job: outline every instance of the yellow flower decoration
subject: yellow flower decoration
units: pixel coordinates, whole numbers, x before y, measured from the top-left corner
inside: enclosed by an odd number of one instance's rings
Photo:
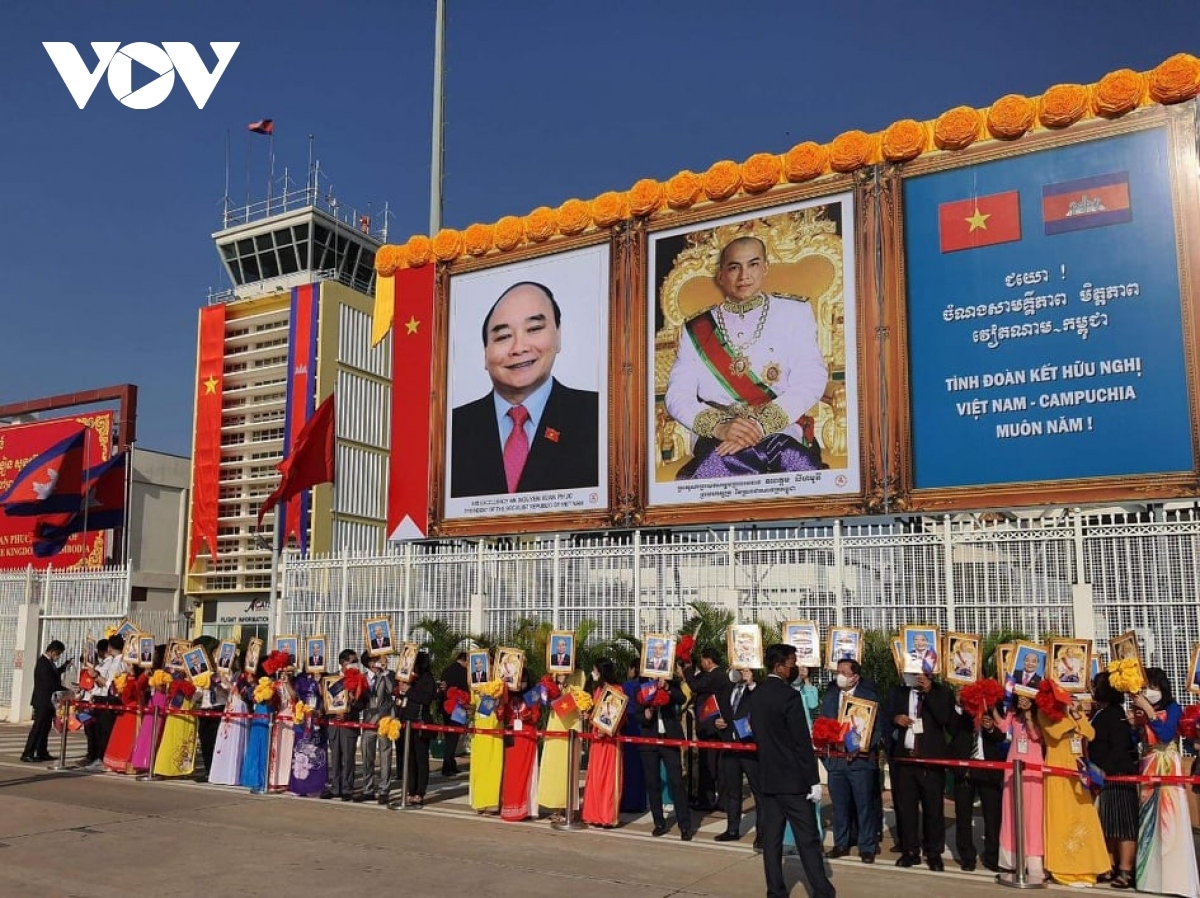
[[[113,683],[116,693],[119,694],[123,691],[129,679],[127,674],[121,673],[114,679]]]
[[[581,688],[574,686],[566,686],[566,692],[572,696],[579,711],[589,711],[593,706],[593,702],[591,694]]]
[[[1174,104],[1193,98],[1200,89],[1200,61],[1190,54],[1182,53],[1173,56],[1163,62],[1149,73],[1148,89],[1150,97],[1157,102],[1165,104]]]
[[[860,130],[851,130],[838,135],[830,144],[829,159],[830,167],[836,172],[850,172],[869,164],[872,160],[876,143],[876,137]]]
[[[105,639],[108,639],[114,636],[118,633],[118,628],[114,626],[110,626],[105,629],[104,636]]]
[[[1008,140],[1015,139],[1023,135],[1032,128],[1036,117],[1036,106],[1029,98],[1018,94],[1008,94],[993,103],[987,114],[987,126],[990,133],[996,138]]]
[[[1092,89],[1092,104],[1097,114],[1109,117],[1115,117],[1126,114],[1136,108],[1141,101],[1145,92],[1145,79],[1141,74],[1129,69],[1120,69],[1105,75]]]
[[[1086,86],[1078,84],[1060,84],[1052,87],[1043,94],[1038,103],[1038,119],[1044,127],[1057,129],[1070,126],[1084,117],[1088,111],[1089,92]]]
[[[540,206],[524,217],[524,228],[527,239],[533,242],[543,242],[555,234],[558,229],[558,223],[555,211],[545,206]]]
[[[920,155],[928,147],[928,130],[924,124],[913,119],[902,119],[889,126],[883,133],[881,140],[881,156],[888,161],[896,163],[908,161]]]
[[[628,195],[630,210],[634,216],[647,217],[659,209],[665,199],[665,189],[662,183],[654,179],[645,178],[636,182],[630,189]]]
[[[487,682],[479,686],[477,691],[482,695],[497,699],[508,689],[501,679],[495,679]]]
[[[432,241],[426,235],[413,235],[405,245],[405,253],[407,264],[414,268],[421,267],[429,263],[432,257]]]
[[[495,223],[493,233],[496,247],[503,251],[512,250],[521,243],[524,237],[524,231],[522,223],[518,217],[509,215],[501,218]]]
[[[434,237],[431,243],[433,255],[440,262],[450,262],[459,257],[463,253],[464,242],[461,232],[455,229],[442,229]]]
[[[1129,694],[1135,694],[1141,691],[1145,686],[1139,662],[1135,659],[1126,658],[1109,662],[1107,669],[1110,675],[1110,684],[1119,691]]]
[[[670,178],[666,185],[665,194],[667,205],[674,209],[686,209],[695,203],[699,196],[701,189],[700,178],[690,170],[683,170]]]
[[[377,734],[386,738],[390,723],[396,719],[391,716],[384,716],[377,722]]]
[[[493,230],[492,225],[477,223],[471,225],[464,231],[463,240],[466,252],[473,256],[481,256],[487,253],[494,246]]]
[[[271,679],[268,677],[261,677],[254,689],[252,697],[255,703],[264,703],[269,702],[274,692]]]
[[[743,189],[748,193],[760,193],[770,189],[778,184],[782,175],[782,164],[779,155],[764,152],[754,154],[745,160],[741,166],[741,177]]]
[[[159,689],[164,690],[168,688],[172,681],[171,675],[164,670],[156,670],[149,676],[149,684],[152,689]]]
[[[978,138],[982,124],[978,110],[968,106],[959,106],[945,112],[936,120],[934,127],[934,143],[940,150],[959,150],[968,146]]]
[[[212,675],[211,671],[206,671],[192,678],[193,684],[199,689],[206,689],[210,688],[212,680]]]
[[[829,169],[829,151],[825,146],[809,141],[794,146],[783,156],[783,174],[790,182],[800,182],[810,180],[825,174]]]
[[[567,200],[558,207],[557,214],[558,227],[561,233],[568,236],[572,236],[584,232],[591,223],[591,214],[588,204],[580,199],[574,198]]]
[[[292,716],[294,724],[302,724],[308,716],[312,715],[313,708],[302,701],[295,701],[292,711]]]
[[[628,216],[629,212],[628,202],[624,193],[613,191],[607,191],[594,198],[590,204],[590,210],[593,221],[599,229],[613,226]]]
[[[393,276],[398,269],[403,266],[405,259],[405,254],[402,247],[390,244],[386,244],[377,251],[375,259],[375,268],[378,274],[385,277]]]
[[[737,163],[730,160],[722,160],[713,164],[701,177],[701,186],[707,198],[714,201],[719,201],[727,199],[734,195],[740,189],[742,182],[741,168]]]
[[[395,718],[389,718],[386,730],[381,732],[383,736],[393,742],[398,740],[402,731],[402,724],[400,720]]]

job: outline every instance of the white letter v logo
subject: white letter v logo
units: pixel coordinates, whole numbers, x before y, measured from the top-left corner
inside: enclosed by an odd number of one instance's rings
[[[89,71],[73,44],[69,42],[43,42],[43,45],[79,108],[83,109],[120,46],[120,42],[90,42],[98,58],[98,64],[94,71]]]

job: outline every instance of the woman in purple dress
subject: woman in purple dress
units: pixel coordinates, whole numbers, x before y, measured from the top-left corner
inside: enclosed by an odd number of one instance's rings
[[[305,714],[304,721],[294,725],[295,735],[288,791],[299,796],[318,796],[326,787],[328,770],[327,753],[327,727],[314,722],[313,713]],[[323,711],[319,678],[303,673],[295,679],[292,685],[296,695],[296,700],[303,703],[312,712],[319,713]]]

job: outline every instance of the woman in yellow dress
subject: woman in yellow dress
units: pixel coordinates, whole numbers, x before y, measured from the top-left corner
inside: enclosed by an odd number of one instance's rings
[[[191,776],[194,772],[194,764],[198,743],[197,718],[187,713],[193,709],[196,688],[182,672],[175,672],[174,680],[168,690],[169,708],[155,760],[153,772],[157,776],[170,777]]]
[[[1044,868],[1056,882],[1067,885],[1095,885],[1098,876],[1110,872],[1111,863],[1098,814],[1090,794],[1077,777],[1051,774],[1044,777]],[[1038,717],[1045,749],[1045,763],[1049,767],[1076,771],[1078,759],[1083,757],[1085,743],[1096,736],[1093,727],[1081,710],[1057,685],[1046,679],[1041,689],[1055,694],[1059,704],[1048,712],[1047,705],[1040,701]]]
[[[548,736],[543,741],[538,783],[538,805],[550,811],[552,822],[561,822],[565,819],[563,815],[568,803],[568,737],[563,736]],[[580,730],[580,717],[578,711],[573,708],[564,714],[559,713],[549,704],[545,724],[546,733],[564,733]],[[568,674],[559,674],[553,679],[560,690],[565,690],[569,679]]]
[[[472,726],[478,730],[498,731],[497,736],[478,731],[472,736],[470,750],[469,788],[471,807],[480,814],[499,813],[503,763],[504,744],[499,717],[500,705],[507,695],[507,691],[498,679],[488,683],[473,695],[473,705],[476,711]],[[486,699],[494,703],[490,714],[481,714],[480,703]],[[498,696],[490,696],[490,692],[499,692]]]

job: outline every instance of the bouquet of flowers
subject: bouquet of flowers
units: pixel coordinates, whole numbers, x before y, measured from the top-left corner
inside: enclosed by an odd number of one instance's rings
[[[385,716],[378,722],[377,731],[379,735],[388,739],[393,742],[397,741],[401,733],[402,729],[401,721],[395,717],[389,716]]]
[[[1067,709],[1071,702],[1070,696],[1056,683],[1048,679],[1043,679],[1039,684],[1035,703],[1038,709],[1052,722],[1057,723],[1064,719]]]
[[[443,705],[444,712],[451,717],[457,709],[469,705],[470,701],[470,693],[457,687],[449,687]]]
[[[1004,687],[995,679],[982,679],[963,687],[959,695],[959,704],[975,721],[977,726],[985,713],[993,708],[1005,698],[1006,694]]]
[[[1195,704],[1187,706],[1183,711],[1179,726],[1180,735],[1184,738],[1190,740],[1196,740],[1200,734],[1200,704]]]
[[[260,677],[253,690],[252,696],[254,704],[265,704],[270,702],[274,693],[274,688],[272,682],[269,677]]]
[[[204,671],[204,672],[194,677],[192,681],[197,689],[207,690],[212,685],[212,671]]]
[[[292,666],[293,662],[292,656],[288,653],[283,651],[273,650],[262,663],[262,669],[269,676],[273,676],[282,671]]]
[[[565,691],[573,698],[576,708],[581,712],[585,712],[591,709],[593,705],[592,697],[587,691],[581,688],[573,686],[568,686]]]
[[[540,679],[538,687],[541,691],[544,702],[549,703],[557,699],[561,694],[561,690],[559,686],[552,675],[546,674]]]
[[[499,699],[503,694],[507,692],[507,688],[503,681],[498,679],[485,682],[478,687],[477,692],[481,695],[495,699]]]
[[[691,663],[693,653],[695,646],[695,639],[693,635],[689,634],[684,634],[679,639],[676,646],[676,658],[686,665]]]
[[[817,750],[830,750],[842,747],[848,727],[848,723],[842,723],[834,719],[825,717],[819,717],[813,722],[812,735],[813,746]]]
[[[297,726],[303,725],[308,717],[312,714],[314,709],[300,700],[295,702],[292,711],[292,715],[293,723]]]
[[[185,701],[191,699],[194,695],[196,691],[196,686],[189,680],[183,677],[180,677],[173,680],[168,689],[168,695],[172,705],[177,708],[182,706]]]
[[[1110,684],[1119,691],[1129,694],[1136,694],[1142,691],[1145,685],[1139,661],[1133,658],[1126,658],[1109,662],[1107,669],[1110,675]]]
[[[368,688],[367,678],[361,671],[355,668],[350,668],[344,673],[343,678],[344,686],[352,701],[360,697]]]
[[[162,691],[166,690],[174,680],[166,670],[156,670],[150,675],[148,683],[151,689]]]

